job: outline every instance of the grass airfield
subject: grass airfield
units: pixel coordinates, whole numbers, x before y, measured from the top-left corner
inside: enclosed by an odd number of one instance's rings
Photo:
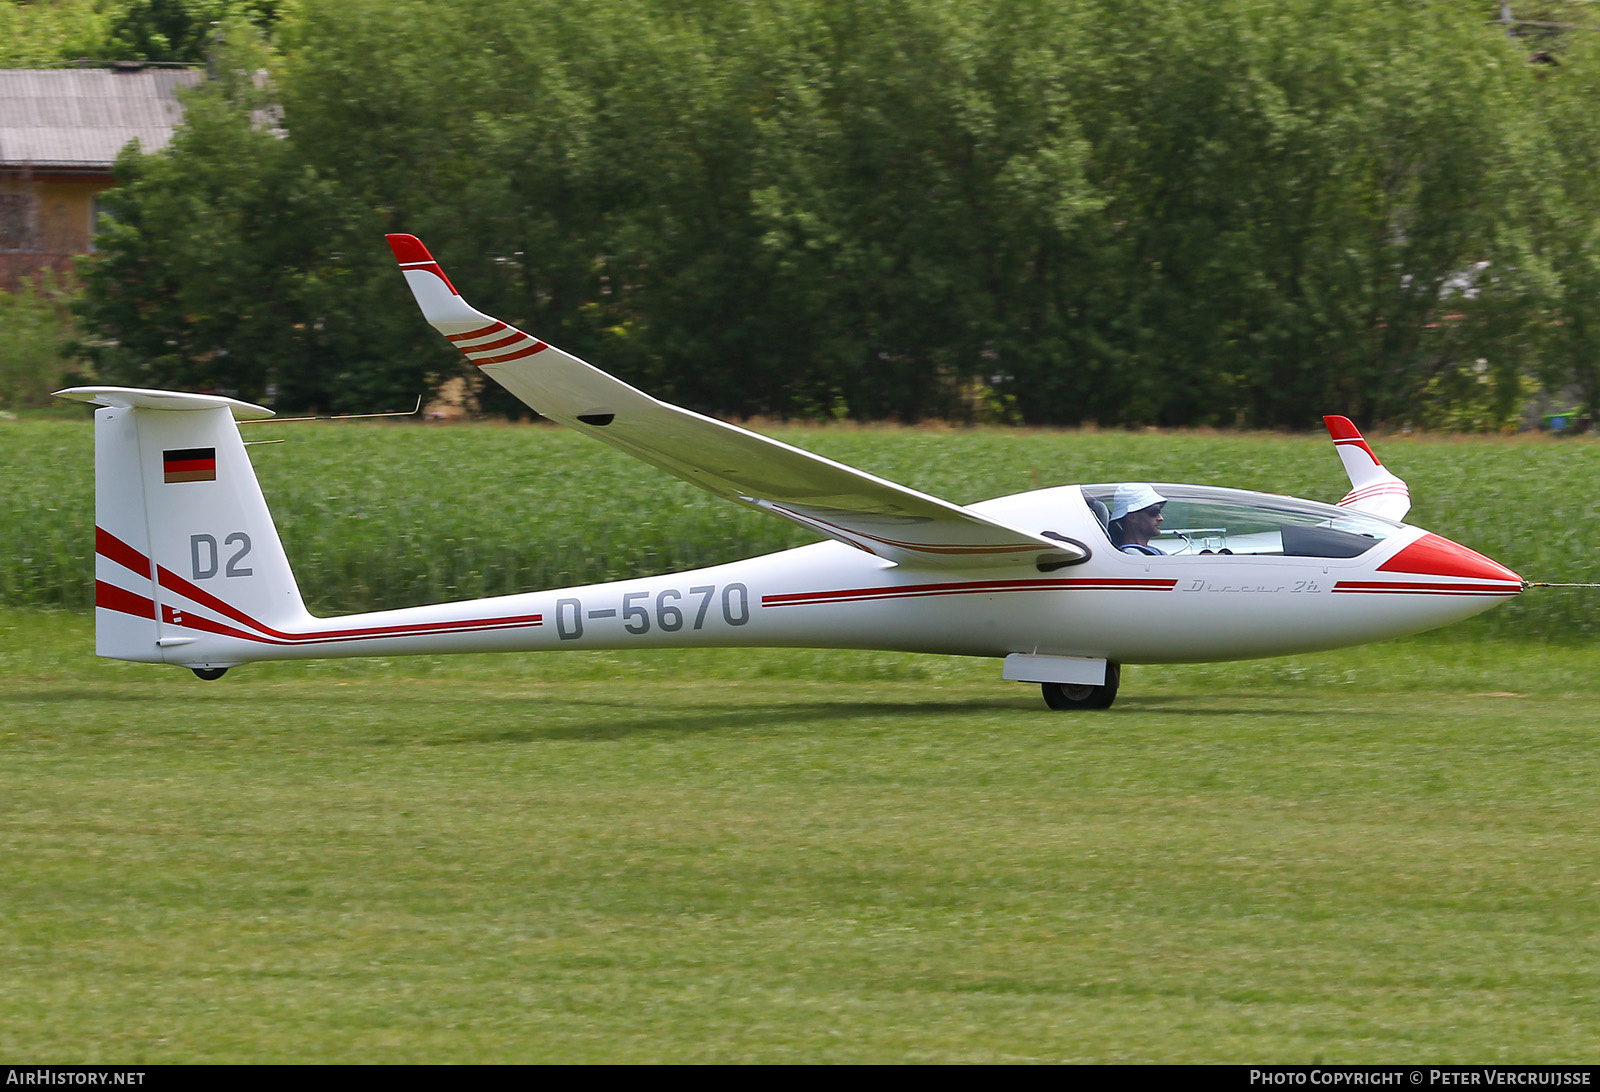
[[[1594,656],[1583,643],[1508,642],[1472,629],[1336,653],[1246,664],[1127,669],[1117,706],[1106,713],[1051,714],[1034,687],[1000,681],[998,663],[881,654],[744,651],[564,654],[248,666],[210,684],[177,670],[97,661],[87,614],[0,610],[0,1054],[19,1062],[1150,1061],[1175,1062],[1589,1062],[1600,1034],[1600,761]]]

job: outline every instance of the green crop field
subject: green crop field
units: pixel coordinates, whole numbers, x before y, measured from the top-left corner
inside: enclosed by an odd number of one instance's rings
[[[251,452],[308,605],[320,612],[339,612],[481,596],[662,572],[752,556],[813,540],[799,527],[729,504],[575,433],[549,426],[418,427],[354,423],[247,425],[246,439],[287,439]],[[1056,484],[1143,479],[1227,485],[1336,501],[1350,486],[1326,436],[1022,430],[1017,429],[789,428],[771,430],[778,438],[959,503]],[[1592,439],[1381,437],[1374,441],[1381,458],[1412,485],[1414,522],[1485,553],[1534,581],[1600,581],[1599,443]],[[0,425],[0,604],[86,608],[92,600],[92,427],[85,421],[42,420]],[[1600,631],[1590,598],[1554,591],[1523,597],[1471,624],[1472,631],[1494,636],[1591,637]]]
[[[885,654],[740,651],[475,656],[248,666],[207,684],[182,671],[96,660],[85,611],[90,574],[90,431],[79,422],[0,424],[0,573],[0,1055],[24,1062],[371,1061],[1590,1061],[1600,1033],[1600,759],[1591,593],[1547,590],[1435,635],[1337,653],[1244,664],[1128,669],[1116,708],[1102,714],[1050,714],[1034,687],[1001,682],[997,663]],[[551,428],[284,426],[254,456],[308,597],[325,610],[501,591],[727,559],[802,541],[790,531]],[[1334,499],[1345,485],[1330,444],[1305,437],[866,429],[782,431],[785,439],[958,501],[1071,480],[1206,480]],[[1413,487],[1416,521],[1506,562],[1531,579],[1596,580],[1595,444],[1392,437],[1377,450]]]

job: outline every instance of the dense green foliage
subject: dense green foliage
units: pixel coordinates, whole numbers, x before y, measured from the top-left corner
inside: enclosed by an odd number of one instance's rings
[[[308,0],[274,9],[266,40],[240,15],[225,23],[215,81],[193,101],[187,132],[161,157],[129,156],[84,313],[99,341],[101,374],[126,383],[221,387],[287,407],[362,408],[397,405],[464,366],[419,320],[380,239],[387,230],[423,236],[471,300],[665,397],[720,413],[1309,427],[1321,412],[1448,427],[1494,427],[1514,416],[1528,383],[1576,384],[1600,406],[1592,332],[1600,322],[1598,36],[1575,34],[1545,44],[1508,36],[1481,4],[1360,0],[1165,0],[1131,7],[1106,0],[700,2],[613,0],[576,7],[553,0]],[[1558,65],[1529,63],[1531,45],[1547,44]]]
[[[1587,649],[1419,640],[1260,664],[1130,670],[1116,708],[1087,716],[1047,712],[1036,687],[1000,681],[997,664],[930,657],[755,650],[464,657],[253,665],[206,684],[180,669],[96,660],[88,617],[1,609],[0,623],[0,1054],[77,1063],[920,1062],[1593,1063],[1600,904],[1594,890],[1600,682]]]
[[[289,438],[285,444],[252,448],[253,458],[305,598],[318,613],[333,613],[542,589],[673,571],[766,553],[810,541],[791,523],[732,505],[568,430],[526,426],[415,427],[351,424],[246,426],[248,439]],[[959,503],[1070,482],[1139,480],[1207,482],[1335,501],[1349,485],[1326,438],[995,429],[928,430],[844,428],[775,429],[788,442]],[[1502,561],[1531,581],[1600,581],[1600,506],[1592,486],[1600,472],[1600,445],[1586,440],[1506,439],[1455,440],[1385,437],[1377,445],[1386,462],[1409,481],[1417,501],[1411,520]],[[0,437],[0,604],[87,607],[92,600],[92,429],[84,422],[9,423]],[[1534,590],[1450,632],[1563,640],[1588,639],[1600,631],[1592,591]]]
[[[23,278],[14,292],[0,291],[0,329],[3,333],[4,348],[0,350],[0,409],[45,403],[74,367],[81,365],[75,354],[76,347],[70,306],[76,293],[75,279],[46,270],[36,278]]]
[[[0,0],[0,68],[40,66],[82,61],[139,61],[170,64],[201,64],[216,41],[217,30],[231,19],[239,19],[268,32],[293,9],[294,0]]]
[[[107,39],[108,17],[98,0],[0,0],[0,67],[10,68],[63,62],[82,57],[103,57]]]
[[[102,5],[109,10],[108,47],[116,58],[169,63],[196,63],[204,60],[214,44],[217,33],[230,20],[238,19],[260,28],[272,28],[281,10],[291,7],[293,0],[109,0]]]

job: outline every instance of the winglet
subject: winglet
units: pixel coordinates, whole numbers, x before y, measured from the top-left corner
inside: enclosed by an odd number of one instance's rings
[[[1398,521],[1403,519],[1411,507],[1409,489],[1405,482],[1385,468],[1355,425],[1347,417],[1331,415],[1324,417],[1324,422],[1337,450],[1352,485],[1351,491],[1338,502],[1339,506],[1370,513]]]
[[[460,295],[423,243],[415,236],[404,234],[390,234],[385,237],[402,269],[416,269],[433,274],[442,280],[452,295]]]
[[[426,320],[439,332],[456,341],[461,335],[491,327],[496,330],[505,329],[504,325],[468,305],[422,242],[414,236],[403,234],[391,234],[386,237],[410,288]]]

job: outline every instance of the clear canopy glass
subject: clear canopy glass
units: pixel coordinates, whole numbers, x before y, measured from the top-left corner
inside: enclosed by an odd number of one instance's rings
[[[1168,555],[1235,554],[1342,558],[1359,556],[1403,526],[1398,523],[1367,513],[1298,498],[1229,488],[1149,483],[1166,500],[1160,532],[1148,545]],[[1104,524],[1108,521],[1119,485],[1113,483],[1082,486],[1083,492]],[[1117,546],[1116,529],[1107,525],[1107,534]]]

